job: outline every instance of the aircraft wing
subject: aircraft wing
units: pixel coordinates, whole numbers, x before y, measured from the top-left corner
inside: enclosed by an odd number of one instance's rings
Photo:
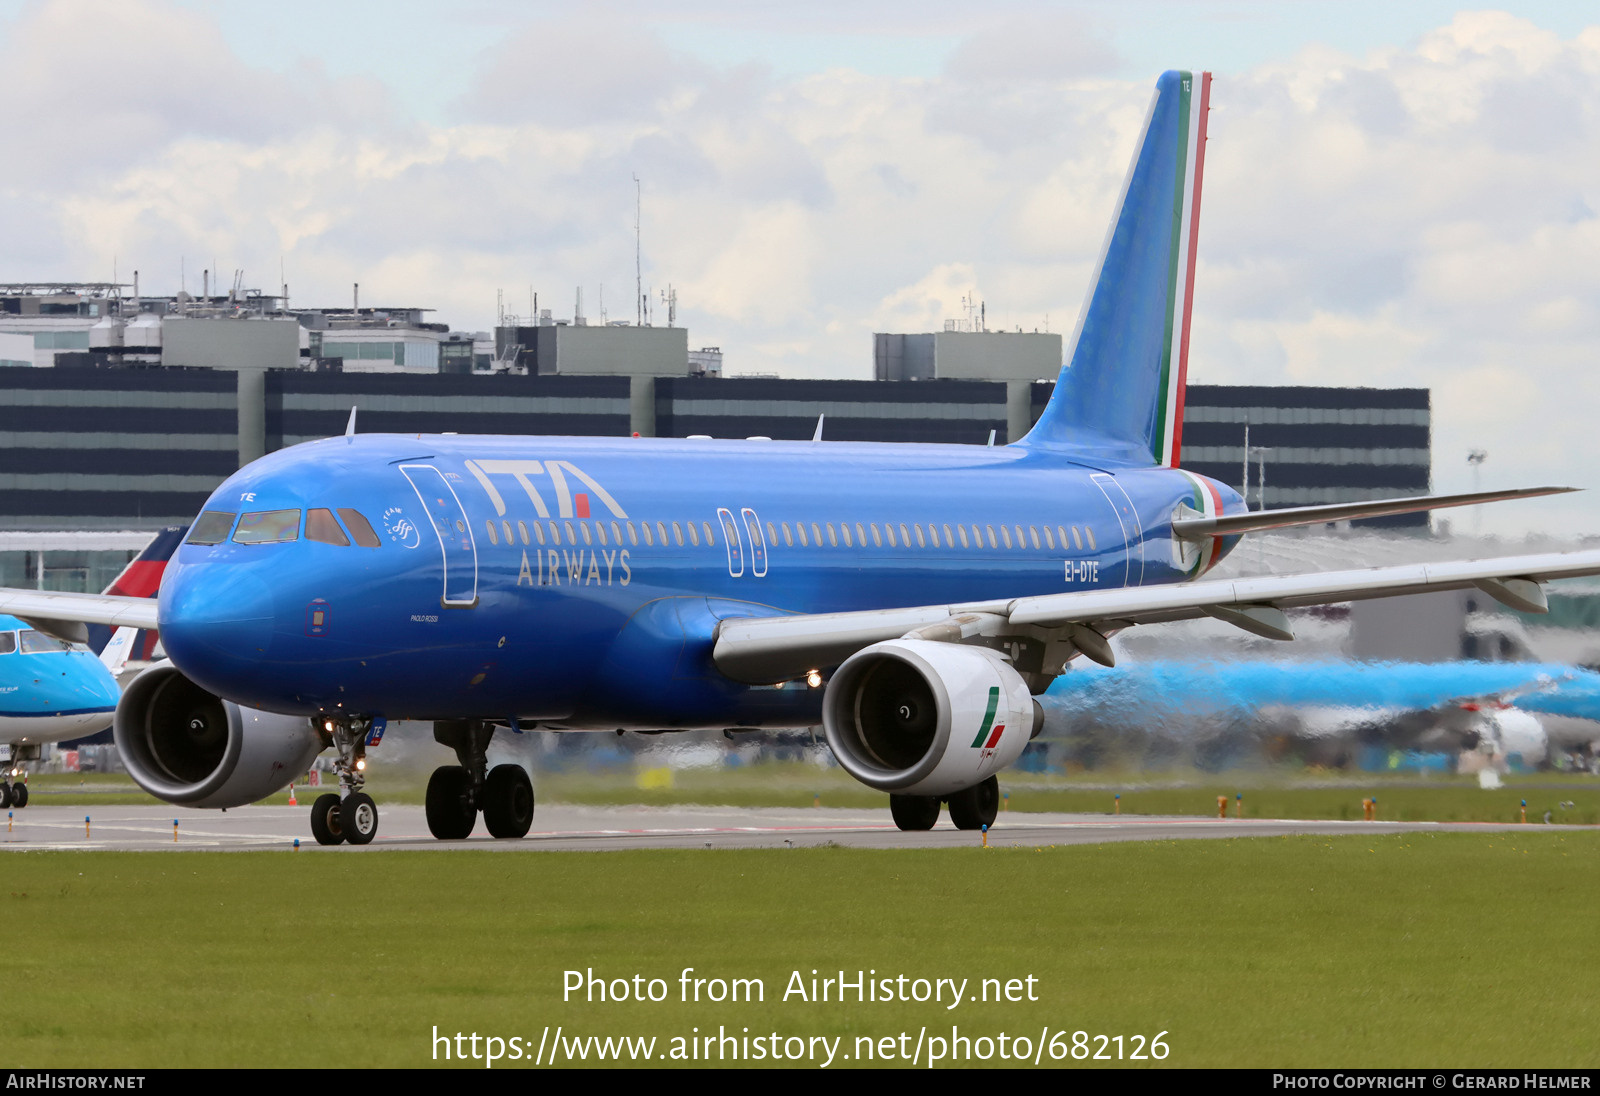
[[[1293,639],[1284,609],[1391,596],[1477,588],[1514,609],[1534,613],[1548,610],[1541,583],[1554,579],[1600,574],[1600,550],[1305,574],[1202,581],[1168,586],[1083,591],[982,602],[822,614],[726,619],[718,627],[712,657],[721,671],[741,682],[771,682],[797,678],[810,670],[833,666],[867,645],[917,632],[919,638],[958,640],[975,635],[1022,634],[1060,638],[1094,660],[1110,665],[1109,633],[1134,625],[1213,616],[1260,636]]]
[[[87,624],[95,624],[142,629],[156,629],[158,604],[155,599],[112,595],[4,588],[0,588],[0,612],[16,616],[39,630],[67,642],[87,642]]]

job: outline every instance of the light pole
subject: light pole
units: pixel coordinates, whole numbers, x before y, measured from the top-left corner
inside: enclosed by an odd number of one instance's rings
[[[1481,490],[1481,467],[1487,457],[1487,451],[1480,449],[1471,449],[1467,455],[1467,462],[1472,469],[1475,493]],[[1474,535],[1481,535],[1481,523],[1482,503],[1474,506]]]

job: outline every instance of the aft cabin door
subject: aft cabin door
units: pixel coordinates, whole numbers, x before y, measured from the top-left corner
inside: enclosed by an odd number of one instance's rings
[[[1112,475],[1096,472],[1090,478],[1100,490],[1111,509],[1123,542],[1124,579],[1122,586],[1142,586],[1144,558],[1142,526],[1132,502],[1126,492]]]
[[[399,466],[417,494],[439,540],[443,566],[443,591],[441,603],[445,608],[471,608],[477,604],[477,555],[470,523],[453,488],[436,467],[422,464],[410,464]]]

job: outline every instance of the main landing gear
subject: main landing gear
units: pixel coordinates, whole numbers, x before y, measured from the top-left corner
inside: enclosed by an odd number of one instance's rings
[[[987,826],[992,827],[997,816],[1000,800],[997,776],[992,776],[975,786],[952,794],[942,800],[938,797],[890,794],[891,814],[898,828],[903,831],[929,830],[937,823],[942,802],[948,805],[951,821],[960,830],[977,830]]]
[[[37,743],[12,742],[10,746],[10,759],[0,773],[0,809],[14,808],[19,809],[26,807],[29,801],[29,791],[26,783],[27,775],[25,761],[38,760],[41,755],[41,746]]]
[[[426,795],[426,817],[431,834],[442,840],[463,840],[473,832],[480,809],[489,833],[496,838],[521,838],[529,832],[536,804],[531,781],[521,765],[503,764],[487,770],[486,750],[496,728],[482,721],[440,721],[435,723],[435,740],[455,751],[460,765],[438,767],[429,779]]]
[[[368,719],[341,717],[323,717],[320,722],[324,733],[340,753],[334,767],[340,781],[340,794],[323,794],[314,801],[311,812],[311,827],[314,838],[321,845],[336,845],[344,841],[354,845],[366,845],[374,839],[378,826],[378,811],[374,800],[362,790],[364,786],[365,755],[371,723]]]

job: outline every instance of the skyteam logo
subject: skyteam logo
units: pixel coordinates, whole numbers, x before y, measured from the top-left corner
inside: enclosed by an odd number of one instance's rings
[[[382,517],[383,526],[390,539],[407,548],[417,548],[420,543],[420,534],[416,527],[407,519],[402,508],[392,507],[385,511]]]
[[[1000,691],[998,687],[991,687],[989,691],[987,709],[979,731],[971,744],[971,748],[979,748],[987,753],[992,752],[1006,729],[1004,723],[995,723]]]

